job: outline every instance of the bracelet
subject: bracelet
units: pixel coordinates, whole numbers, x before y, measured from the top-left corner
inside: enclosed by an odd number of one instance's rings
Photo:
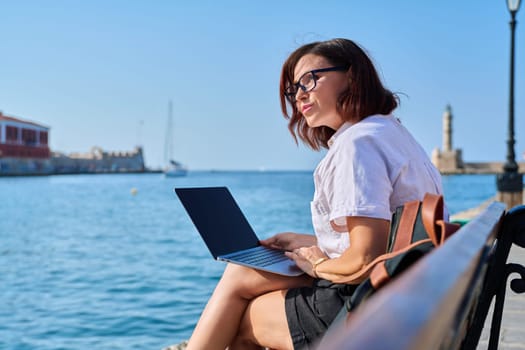
[[[312,264],[312,273],[316,279],[317,278],[318,278],[317,272],[316,270],[317,266],[328,259],[327,257],[324,257],[317,260],[313,263]]]

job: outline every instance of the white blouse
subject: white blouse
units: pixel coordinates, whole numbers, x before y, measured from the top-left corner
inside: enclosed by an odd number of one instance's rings
[[[329,150],[317,167],[314,173],[315,192],[311,205],[312,220],[319,247],[331,258],[337,257],[351,245],[348,232],[339,232],[333,226],[343,226],[346,230],[346,216],[360,216],[390,220],[393,213],[397,207],[411,200],[422,200],[426,192],[438,194],[442,193],[441,177],[438,171],[433,165],[423,149],[404,126],[392,115],[375,115],[366,118],[356,124],[346,123],[342,125],[328,142]]]

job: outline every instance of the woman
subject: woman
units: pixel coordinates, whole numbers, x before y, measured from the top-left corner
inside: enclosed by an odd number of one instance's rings
[[[293,259],[306,274],[299,277],[285,277],[230,264],[226,268],[196,327],[188,345],[188,349],[259,349],[266,347],[273,349],[308,349],[322,336],[356,285],[364,277],[352,278],[361,268],[386,250],[389,221],[395,208],[410,200],[421,200],[426,192],[441,194],[441,178],[422,148],[391,113],[397,106],[397,97],[383,86],[371,61],[359,46],[346,38],[306,44],[293,52],[284,64],[281,75],[280,88],[281,105],[284,116],[289,119],[289,129],[295,139],[299,138],[316,151],[327,147],[327,153],[314,172],[315,191],[311,207],[315,235],[286,232],[278,234],[262,242],[266,246],[286,250],[289,258]],[[348,282],[353,284],[338,284],[338,280]]]

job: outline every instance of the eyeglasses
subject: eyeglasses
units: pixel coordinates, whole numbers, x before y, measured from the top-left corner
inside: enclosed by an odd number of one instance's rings
[[[317,73],[335,71],[346,71],[349,67],[341,66],[331,67],[318,69],[309,71],[305,73],[299,78],[297,83],[294,83],[288,86],[285,91],[285,95],[293,104],[296,100],[296,96],[299,88],[304,92],[308,92],[314,89],[319,78],[316,74]]]

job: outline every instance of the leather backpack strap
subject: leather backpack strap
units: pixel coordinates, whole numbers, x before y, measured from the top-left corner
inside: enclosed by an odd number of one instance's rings
[[[376,265],[372,270],[369,277],[372,286],[376,289],[378,289],[386,283],[391,279],[391,277],[386,268],[385,263],[387,261],[382,261]]]
[[[421,208],[422,212],[421,214],[424,227],[428,235],[436,247],[443,241],[442,235],[442,231],[441,226],[436,224],[438,220],[443,220],[443,213],[444,207],[443,200],[443,196],[434,194],[426,193],[423,200]]]
[[[436,247],[430,239],[425,239],[416,242],[410,245],[405,249],[399,251],[388,259],[382,261],[374,266],[369,276],[370,285],[376,290],[380,289],[384,285],[404,271],[414,263],[418,259]]]
[[[412,243],[405,247],[397,251],[381,255],[376,258],[371,262],[356,272],[346,276],[341,275],[341,277],[334,279],[334,283],[342,283],[353,284],[360,283],[367,278],[376,265],[396,256],[417,246],[432,241],[429,239],[425,239]]]
[[[417,217],[420,205],[420,201],[411,201],[403,204],[403,209],[397,230],[395,234],[393,248],[392,246],[391,252],[397,251],[411,244],[413,236],[414,227]]]
[[[445,222],[444,220],[437,220],[436,225],[440,227],[441,235],[440,245],[442,245],[446,239],[447,239],[461,227],[461,225],[456,223]]]

